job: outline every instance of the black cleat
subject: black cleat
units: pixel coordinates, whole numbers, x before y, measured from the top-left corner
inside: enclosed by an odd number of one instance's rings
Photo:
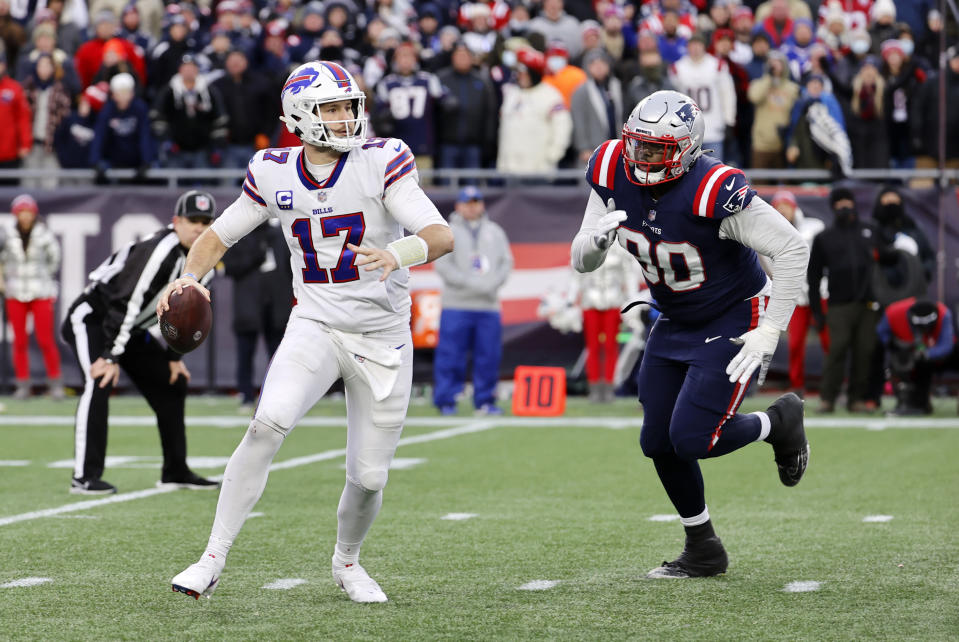
[[[677,559],[671,562],[664,561],[662,565],[650,571],[646,577],[650,579],[680,579],[698,577],[710,577],[720,575],[726,572],[728,565],[728,557],[719,537],[714,535],[692,545],[687,538],[683,551]]]
[[[159,488],[170,488],[200,490],[213,490],[220,487],[221,483],[203,478],[191,471],[184,475],[176,477],[164,477],[155,485]]]
[[[793,393],[787,393],[778,398],[767,410],[771,425],[770,432],[766,440],[772,445],[780,479],[785,486],[794,486],[799,483],[808,465],[810,449],[804,430],[803,400]]]
[[[111,484],[100,479],[90,478],[72,478],[71,486],[69,492],[72,494],[97,495],[116,494],[117,488]]]

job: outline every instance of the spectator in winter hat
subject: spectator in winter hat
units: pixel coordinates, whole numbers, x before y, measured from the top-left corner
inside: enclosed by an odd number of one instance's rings
[[[24,80],[23,89],[32,113],[32,125],[33,145],[29,155],[23,160],[23,167],[27,169],[46,170],[50,172],[47,176],[23,179],[23,186],[31,188],[56,189],[58,182],[55,174],[59,166],[54,150],[54,136],[59,123],[69,115],[72,104],[71,92],[62,81],[62,71],[49,54],[40,54],[36,59],[35,68],[31,76]]]
[[[103,174],[105,170],[114,167],[144,169],[152,162],[154,155],[147,104],[135,94],[135,81],[130,74],[122,73],[113,77],[110,82],[110,98],[98,114],[94,136],[90,149],[90,165],[98,169],[98,181],[105,181]]]

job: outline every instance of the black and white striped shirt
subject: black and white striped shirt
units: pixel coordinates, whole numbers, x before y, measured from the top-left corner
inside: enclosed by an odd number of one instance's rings
[[[139,331],[146,331],[157,323],[156,304],[165,287],[179,276],[183,269],[187,252],[171,225],[144,240],[129,244],[118,250],[89,274],[90,283],[82,295],[103,318],[103,330],[106,341],[102,357],[116,360],[123,354],[132,334]],[[201,279],[201,283],[207,284],[213,276],[212,271]]]

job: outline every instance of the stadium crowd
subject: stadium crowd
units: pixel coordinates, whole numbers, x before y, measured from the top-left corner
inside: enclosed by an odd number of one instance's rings
[[[939,14],[932,0],[652,0],[641,1],[525,0],[479,2],[387,0],[207,0],[164,3],[160,0],[45,0],[23,3],[0,0],[0,116],[10,125],[0,130],[0,168],[55,168],[244,167],[254,150],[297,143],[279,124],[277,96],[290,69],[305,61],[324,59],[343,63],[365,85],[374,135],[400,137],[409,143],[421,169],[494,167],[510,174],[547,172],[558,167],[579,167],[598,144],[617,135],[625,113],[652,91],[673,87],[694,97],[707,117],[706,145],[729,164],[765,168],[933,167],[938,139],[936,64],[941,29],[948,31],[947,105],[959,100],[959,55],[954,22]],[[959,167],[959,136],[946,137],[949,165]],[[29,187],[55,187],[56,178],[26,179]],[[959,130],[959,110],[948,110],[948,131]]]

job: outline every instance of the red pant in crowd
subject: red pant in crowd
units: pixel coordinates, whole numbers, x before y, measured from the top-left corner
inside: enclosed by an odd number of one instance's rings
[[[806,348],[806,339],[809,328],[812,323],[812,315],[810,306],[796,306],[788,326],[789,356],[789,372],[790,388],[801,390],[805,389],[805,380],[804,363]],[[829,338],[827,329],[824,327],[819,333],[820,341],[823,352],[827,353],[829,349]],[[822,308],[825,315],[827,307],[826,301],[822,301]]]
[[[583,309],[584,336],[587,353],[586,369],[587,381],[592,384],[601,381],[607,383],[613,382],[618,354],[617,336],[619,331],[621,317],[618,309],[614,308],[607,310]],[[602,371],[602,378],[600,374],[600,365],[601,335],[603,336],[602,346],[605,359]]]
[[[27,381],[30,377],[28,350],[29,336],[26,329],[27,313],[33,314],[34,336],[42,352],[48,379],[59,379],[61,375],[60,357],[54,333],[54,298],[29,300],[21,301],[13,299],[6,299],[7,315],[13,329],[13,360],[15,376],[18,381]]]

